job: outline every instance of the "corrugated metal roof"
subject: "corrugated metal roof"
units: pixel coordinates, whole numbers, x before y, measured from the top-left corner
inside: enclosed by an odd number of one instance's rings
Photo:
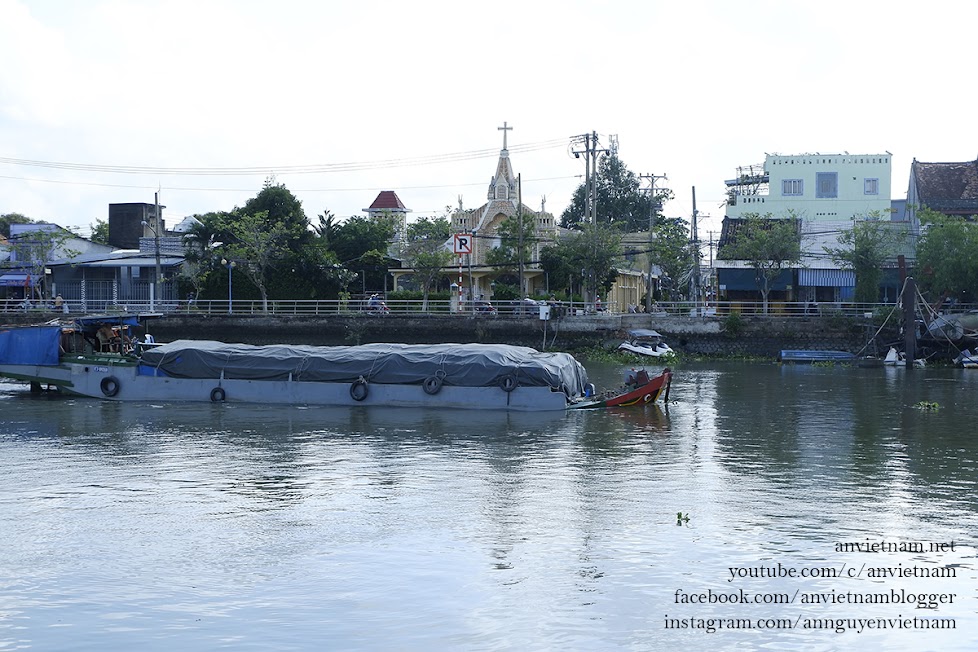
[[[76,263],[75,266],[80,267],[154,267],[156,263],[155,257],[131,257],[127,258],[117,258]],[[169,257],[164,256],[160,258],[160,266],[165,267],[177,266],[183,263],[183,258]]]

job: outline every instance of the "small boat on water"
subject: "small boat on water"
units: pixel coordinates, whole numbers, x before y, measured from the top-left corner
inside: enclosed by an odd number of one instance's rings
[[[900,352],[894,347],[890,347],[883,361],[883,366],[906,366],[906,356],[904,352]],[[914,360],[913,365],[916,368],[924,368],[926,365],[926,360],[919,358]]]
[[[375,344],[331,347],[292,345],[255,346],[208,341],[181,340],[164,344],[130,346],[123,328],[96,340],[87,334],[94,324],[68,327],[58,324],[0,329],[0,376],[30,382],[35,389],[46,385],[68,394],[119,401],[196,401],[337,406],[371,405],[529,411],[544,411],[624,405],[655,401],[672,380],[669,370],[611,396],[597,398],[583,366],[571,354],[542,352],[526,347],[486,344],[439,344],[435,345]]]
[[[966,349],[961,351],[954,361],[955,365],[965,368],[978,368],[978,353],[973,353],[970,349]]]
[[[663,341],[663,336],[655,330],[647,329],[634,329],[628,331],[629,339],[618,346],[618,351],[625,351],[649,357],[661,357],[675,354],[673,350]]]
[[[818,362],[847,363],[852,363],[856,361],[855,354],[843,351],[825,350],[780,350],[778,357],[778,361],[782,363],[814,363]]]
[[[658,375],[651,378],[646,370],[642,369],[637,371],[633,369],[626,376],[624,388],[618,392],[610,392],[605,396],[581,407],[597,408],[602,407],[627,407],[655,403],[664,392],[664,400],[667,401],[671,382],[671,372],[670,368],[666,368]]]

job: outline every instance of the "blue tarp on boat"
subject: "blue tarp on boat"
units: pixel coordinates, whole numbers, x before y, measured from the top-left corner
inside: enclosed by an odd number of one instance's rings
[[[60,339],[62,330],[60,326],[40,326],[36,327],[20,327],[0,330],[0,364],[54,366],[59,365],[59,353]]]
[[[582,395],[589,381],[584,367],[568,353],[539,351],[526,347],[498,344],[410,344],[380,343],[351,346],[268,345],[257,346],[206,341],[179,340],[151,348],[141,354],[141,363],[173,378],[218,378],[253,380],[290,380],[314,382],[353,382],[360,378],[370,382],[390,384],[421,384],[431,377],[440,378],[446,385],[477,387],[497,385],[505,376],[511,376],[520,386],[546,386],[567,391],[571,397]]]

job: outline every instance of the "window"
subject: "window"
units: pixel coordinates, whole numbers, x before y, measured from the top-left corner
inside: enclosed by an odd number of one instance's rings
[[[864,181],[864,195],[879,195],[879,179],[873,178],[865,178]]]
[[[782,179],[782,196],[799,196],[803,195],[803,180],[799,179]]]
[[[835,172],[818,172],[816,175],[816,198],[838,198],[838,174]]]

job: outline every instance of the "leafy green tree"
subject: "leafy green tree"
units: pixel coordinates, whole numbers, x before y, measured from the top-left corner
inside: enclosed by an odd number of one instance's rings
[[[407,225],[407,238],[409,242],[415,242],[423,240],[430,240],[435,242],[444,243],[451,237],[451,227],[450,220],[444,216],[437,217],[423,217]]]
[[[5,238],[9,238],[11,233],[10,228],[11,224],[27,224],[34,223],[34,220],[19,213],[7,213],[0,216],[0,234]]]
[[[344,267],[361,275],[363,290],[384,287],[387,270],[391,263],[390,259],[386,258],[386,253],[396,231],[395,219],[388,217],[374,218],[363,216],[351,216],[337,227],[329,242],[330,247],[335,253],[337,258]]]
[[[406,235],[407,241],[403,256],[406,262],[414,271],[414,278],[422,292],[422,309],[427,310],[430,292],[444,275],[447,267],[455,256],[445,245],[451,234],[450,220],[443,216],[439,217],[424,217],[408,225]]]
[[[904,240],[904,234],[896,229],[903,229],[903,224],[884,221],[879,211],[874,211],[861,219],[855,217],[852,228],[844,230],[839,237],[840,247],[824,247],[825,252],[838,264],[847,269],[852,269],[856,275],[855,301],[859,303],[875,303],[879,300],[880,284],[882,280],[884,264],[895,257],[898,247]]]
[[[596,226],[586,224],[581,231],[576,231],[564,236],[554,245],[546,248],[541,254],[541,267],[547,272],[551,288],[566,287],[569,294],[573,291],[570,285],[572,277],[577,277],[589,290],[592,296],[597,293],[608,291],[617,277],[616,265],[620,262],[623,252],[620,233],[614,228],[600,224]]]
[[[732,241],[723,246],[718,253],[718,257],[744,261],[755,271],[755,280],[762,295],[764,313],[768,313],[768,299],[771,283],[786,269],[800,261],[801,255],[799,224],[793,213],[789,213],[789,219],[772,219],[770,212],[763,217],[756,213],[745,214],[744,218]]]
[[[919,214],[923,230],[916,252],[916,265],[919,281],[923,289],[931,294],[943,297],[953,296],[965,302],[978,301],[978,224],[957,216],[948,216],[929,209],[923,209]]]
[[[604,156],[599,162],[597,176],[597,190],[596,219],[598,223],[613,225],[623,232],[649,231],[650,216],[659,211],[664,201],[672,198],[671,190],[660,189],[653,195],[640,189],[640,178],[628,169],[615,154]],[[584,222],[588,195],[585,181],[573,193],[571,202],[561,215],[559,224],[566,228],[577,228]]]
[[[70,259],[78,255],[79,251],[66,246],[70,239],[77,237],[73,233],[56,225],[41,222],[31,223],[37,226],[10,239],[13,259],[23,266],[34,280],[33,293],[39,299],[43,299],[42,289],[43,285],[40,281],[46,279],[45,270],[50,262],[59,259]]]
[[[107,220],[96,218],[95,222],[90,225],[91,234],[89,239],[93,242],[108,245],[109,243],[109,225]]]
[[[245,214],[256,215],[263,212],[267,215],[266,220],[269,224],[280,224],[283,231],[286,235],[286,246],[293,251],[298,251],[309,242],[313,235],[306,215],[299,200],[282,184],[275,184],[274,179],[270,178],[265,181],[262,189],[257,196],[247,201],[241,212]]]
[[[325,210],[324,213],[318,216],[318,223],[313,225],[313,229],[317,236],[321,238],[328,246],[336,234],[340,225],[336,222],[336,218],[334,214],[328,210]]]
[[[499,276],[507,276],[516,275],[515,283],[521,288],[517,291],[522,292],[523,272],[530,261],[532,248],[535,241],[536,217],[522,214],[508,217],[500,223],[497,232],[500,242],[499,246],[493,248],[487,252],[486,261],[489,265],[495,266]]]
[[[422,310],[427,310],[430,291],[444,274],[453,257],[452,252],[444,248],[426,247],[420,247],[409,254],[409,264],[414,270],[414,275],[422,291]]]
[[[543,247],[540,252],[539,260],[540,266],[546,273],[549,287],[554,292],[565,291],[569,296],[571,292],[571,279],[576,271],[567,245],[561,246],[559,240],[557,243]],[[577,267],[578,273],[581,267]]]
[[[214,253],[226,241],[230,242],[234,237],[226,231],[229,217],[226,213],[212,212],[193,216],[194,220],[183,237],[184,251],[184,264],[181,269],[181,280],[185,286],[190,285],[194,298],[205,298],[205,294],[217,296],[216,292],[207,292],[216,280],[220,257]]]
[[[254,214],[235,210],[227,219],[226,227],[229,232],[234,234],[234,241],[223,246],[224,259],[235,263],[237,267],[252,283],[259,291],[262,299],[263,311],[268,312],[268,284],[270,272],[276,263],[285,256],[292,233],[283,222],[269,222],[267,213],[263,211]]]
[[[688,278],[693,269],[695,263],[690,251],[689,224],[682,218],[660,218],[656,219],[653,230],[653,237],[649,252],[651,261],[660,268],[667,277],[676,280]]]

